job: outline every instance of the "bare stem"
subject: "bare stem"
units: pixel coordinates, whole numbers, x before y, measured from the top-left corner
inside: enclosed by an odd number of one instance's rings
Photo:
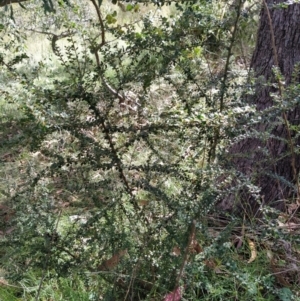
[[[190,248],[194,239],[195,239],[196,225],[196,221],[194,220],[193,219],[190,230],[189,235],[188,243],[186,247],[182,263],[180,269],[179,273],[176,279],[175,289],[177,289],[179,286],[180,281],[183,275],[183,272],[185,267],[187,263],[189,258]],[[173,301],[174,301],[175,297],[175,293],[173,296]]]

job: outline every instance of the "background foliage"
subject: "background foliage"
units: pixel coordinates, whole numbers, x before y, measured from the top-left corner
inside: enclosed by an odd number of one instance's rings
[[[299,239],[286,220],[285,213],[263,206],[259,217],[253,217],[246,209],[241,213],[219,212],[216,206],[223,196],[245,185],[257,196],[260,189],[242,177],[235,187],[227,188],[235,168],[226,164],[227,150],[231,143],[248,135],[258,135],[250,129],[263,118],[272,120],[267,114],[263,116],[244,100],[252,91],[253,79],[249,71],[249,61],[254,44],[259,5],[252,1],[204,1],[148,3],[126,2],[118,5],[92,1],[44,1],[44,6],[38,1],[31,1],[15,8],[6,7],[1,12],[1,82],[0,86],[1,146],[0,188],[1,204],[1,269],[0,296],[6,300],[170,300],[178,287],[183,300],[299,300]],[[296,82],[286,96],[298,95]],[[281,109],[279,104],[270,110],[270,116]]]

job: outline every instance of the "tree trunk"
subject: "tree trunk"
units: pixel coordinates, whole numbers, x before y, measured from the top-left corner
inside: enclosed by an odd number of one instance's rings
[[[255,129],[258,133],[269,131],[274,138],[269,138],[264,141],[259,138],[246,138],[232,146],[229,152],[229,162],[237,170],[237,174],[242,175],[248,179],[260,189],[260,200],[264,203],[281,210],[285,210],[286,199],[296,198],[297,192],[295,173],[298,177],[300,158],[296,153],[291,151],[290,141],[287,128],[283,120],[283,112],[276,117],[271,118],[271,122],[266,120],[260,123]],[[292,4],[285,9],[273,8],[272,4],[285,1],[267,0],[273,27],[279,69],[285,78],[284,90],[291,83],[295,65],[300,62],[300,4]],[[263,6],[261,13],[256,48],[253,55],[251,65],[255,75],[258,79],[256,94],[251,100],[261,112],[273,106],[273,99],[269,93],[279,93],[278,88],[263,85],[264,82],[276,83],[272,69],[276,64],[267,9]],[[233,194],[225,198],[220,205],[222,209],[232,210],[235,202],[251,210],[253,215],[257,213],[258,204],[245,186],[240,191],[235,201]],[[300,124],[300,109],[298,105],[287,111],[286,115],[290,126]],[[299,139],[295,139],[296,132],[291,131],[291,136],[294,141],[295,151],[300,143]],[[299,83],[299,70],[296,79]],[[273,121],[277,122],[275,127]]]

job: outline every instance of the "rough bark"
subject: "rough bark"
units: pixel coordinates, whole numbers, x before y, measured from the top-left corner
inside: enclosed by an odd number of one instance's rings
[[[260,195],[263,202],[283,211],[286,203],[284,200],[295,197],[297,190],[295,186],[296,181],[291,163],[292,159],[291,149],[288,142],[288,134],[287,129],[282,120],[275,127],[271,128],[270,123],[264,121],[254,129],[259,132],[270,131],[274,138],[263,141],[257,138],[247,138],[237,143],[231,147],[229,154],[229,163],[236,168],[238,174],[249,179],[260,188]],[[287,9],[280,9],[272,7],[273,3],[285,2],[283,1],[266,0],[268,5],[273,25],[276,49],[278,57],[278,66],[285,79],[285,87],[289,85],[291,82],[295,64],[300,63],[300,4],[289,5]],[[253,55],[251,65],[255,75],[259,79],[257,85],[256,96],[250,100],[256,104],[257,109],[262,112],[273,105],[273,100],[269,92],[279,92],[273,87],[265,87],[262,82],[276,83],[272,69],[276,64],[272,43],[271,31],[266,8],[263,6],[261,13],[256,48]],[[235,201],[255,214],[258,208],[257,204],[250,195],[246,188],[240,190],[238,197],[232,195],[225,197],[220,205],[222,209],[232,210]],[[290,125],[300,125],[300,108],[297,106],[285,113]],[[300,165],[300,157],[295,155],[295,170],[298,175]],[[277,115],[272,121],[280,120]],[[291,131],[292,135],[294,139],[296,133]],[[299,138],[295,145],[300,145]],[[268,152],[267,154],[263,151],[264,147]],[[297,79],[299,82],[299,73]]]

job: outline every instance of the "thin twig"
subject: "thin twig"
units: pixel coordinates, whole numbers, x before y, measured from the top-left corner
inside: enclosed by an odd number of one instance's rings
[[[137,212],[140,211],[135,198],[133,194],[133,189],[130,187],[129,182],[125,174],[122,166],[122,162],[118,155],[117,151],[110,132],[110,125],[108,124],[108,120],[105,121],[100,114],[99,110],[98,110],[95,105],[90,106],[98,118],[102,127],[105,138],[108,142],[116,163],[116,166],[119,173],[120,178],[124,185],[126,190],[130,196],[132,201],[132,204]],[[111,93],[113,95],[118,98],[120,103],[123,103],[126,99],[119,93],[106,81],[104,77],[101,73],[101,67],[100,58],[98,52],[102,46],[103,47],[106,44],[105,39],[105,30],[101,14],[99,7],[95,1],[96,0],[91,0],[96,10],[102,32],[101,35],[101,42],[93,51],[96,59],[96,63],[99,70],[99,74],[101,79],[106,87]]]
[[[101,32],[101,43],[98,47],[100,48],[98,50],[96,47],[95,51],[99,50],[105,43],[105,31],[104,24],[99,7],[96,2],[95,0],[91,0],[92,3],[95,8],[98,18],[100,24]]]
[[[232,51],[236,38],[238,23],[239,20],[242,7],[242,0],[239,0],[237,5],[235,9],[236,9],[237,14],[235,20],[229,46],[224,70],[224,74],[223,78],[221,82],[221,90],[220,101],[219,112],[222,113],[224,109],[224,104],[225,94],[227,90],[226,88],[226,84],[228,79],[229,70],[230,66],[230,59],[232,55]],[[208,161],[210,162],[215,160],[216,152],[217,145],[220,139],[220,133],[221,127],[217,126],[214,131],[214,134],[212,146],[209,155]]]

